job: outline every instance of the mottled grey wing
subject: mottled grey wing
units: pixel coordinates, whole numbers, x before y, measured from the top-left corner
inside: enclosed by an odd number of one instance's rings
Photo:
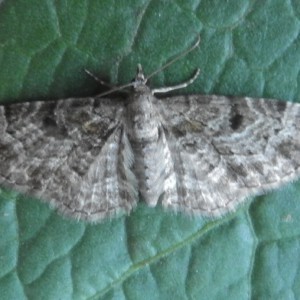
[[[68,99],[55,102],[33,102],[0,106],[0,185],[49,201],[61,212],[79,219],[96,220],[122,212],[128,212],[136,205],[138,194],[135,178],[131,171],[132,159],[132,152],[122,125],[122,115],[124,108],[124,104],[117,100],[85,98],[83,99]]]
[[[174,97],[158,100],[157,105],[161,115],[166,137],[174,165],[174,170],[176,177],[174,186],[166,188],[162,201],[163,206],[194,213],[202,213],[208,215],[218,215],[234,209],[245,197],[272,189],[287,181],[296,179],[300,174],[300,104],[261,99],[241,98],[228,98],[220,96],[205,96],[195,95],[183,97]]]

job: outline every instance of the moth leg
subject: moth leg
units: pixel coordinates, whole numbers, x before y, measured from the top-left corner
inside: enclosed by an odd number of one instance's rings
[[[193,83],[199,75],[200,73],[200,69],[197,69],[194,75],[188,80],[180,84],[174,86],[158,88],[159,89],[152,89],[152,94],[159,93],[164,93],[179,89],[184,88]]]

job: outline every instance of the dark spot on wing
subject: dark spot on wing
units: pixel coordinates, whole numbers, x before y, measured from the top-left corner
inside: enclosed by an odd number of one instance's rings
[[[57,127],[57,124],[55,120],[49,116],[46,116],[43,120],[43,122],[46,128],[47,127]]]
[[[243,120],[243,116],[238,113],[234,115],[230,118],[230,121],[231,127],[234,131],[235,130],[239,129],[241,125]]]
[[[239,177],[247,177],[248,174],[247,171],[243,165],[235,164],[233,163],[228,166],[228,167],[230,171],[229,173],[231,176],[232,177],[236,179]]]
[[[173,135],[177,138],[179,138],[185,136],[185,132],[182,132],[179,128],[173,127],[172,130]]]
[[[286,108],[287,103],[283,101],[277,101],[276,104],[277,110],[280,112],[284,112]]]

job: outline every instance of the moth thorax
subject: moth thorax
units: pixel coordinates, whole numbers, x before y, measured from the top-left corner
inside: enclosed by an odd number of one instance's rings
[[[158,138],[158,122],[159,124],[158,116],[152,102],[153,98],[152,94],[135,94],[131,102],[128,106],[128,118],[127,122],[130,129],[130,139],[135,142],[155,142]]]

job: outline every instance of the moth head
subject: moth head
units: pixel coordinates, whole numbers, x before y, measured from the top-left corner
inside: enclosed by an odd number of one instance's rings
[[[147,78],[145,78],[145,77],[142,66],[141,64],[138,64],[137,67],[135,78],[133,79],[132,84],[134,89],[138,89],[139,86],[145,86],[147,82]]]
[[[143,72],[141,64],[138,64],[137,67],[137,72],[135,78],[132,82],[132,87],[133,85],[134,90],[138,91],[140,90],[144,90],[145,87],[147,82],[147,78],[145,78],[145,76]]]

